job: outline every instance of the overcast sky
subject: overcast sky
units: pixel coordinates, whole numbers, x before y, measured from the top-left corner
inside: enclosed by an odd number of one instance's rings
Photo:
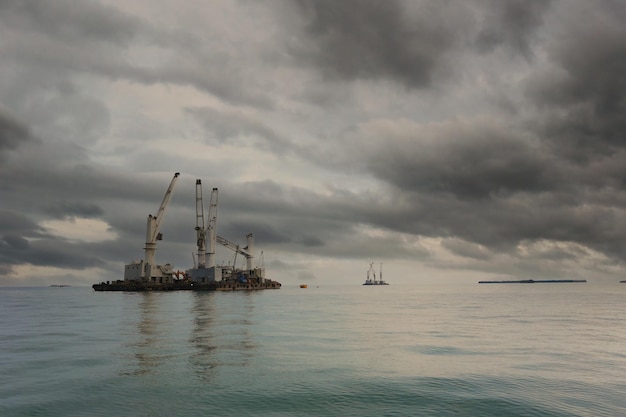
[[[267,276],[286,285],[334,283],[361,285],[370,262],[383,263],[384,278],[392,283],[424,283],[452,280],[473,283],[480,279],[572,278],[611,282],[626,278],[626,3],[622,0],[462,0],[263,0],[123,0],[1,0],[0,11],[0,285],[86,284],[123,278],[124,263],[142,258],[147,214],[155,214],[174,172],[181,172],[163,222],[156,260],[182,270],[191,267],[195,243],[195,179],[203,180],[206,207],[212,187],[219,188],[218,235],[243,245],[246,233],[254,233],[258,256],[262,249]],[[220,247],[217,263],[234,262],[233,253]]]

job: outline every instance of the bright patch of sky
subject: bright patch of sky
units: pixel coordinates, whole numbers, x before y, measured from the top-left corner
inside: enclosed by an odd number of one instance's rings
[[[48,220],[41,222],[41,226],[51,233],[59,237],[73,241],[84,242],[100,242],[110,240],[114,240],[118,237],[116,232],[112,229],[110,225],[100,219],[82,218],[71,218],[62,220]]]

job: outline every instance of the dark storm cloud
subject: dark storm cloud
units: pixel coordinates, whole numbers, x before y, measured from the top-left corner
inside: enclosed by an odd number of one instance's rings
[[[22,263],[25,255],[33,256],[30,243],[27,239],[32,237],[45,238],[47,234],[45,230],[34,222],[28,216],[9,210],[0,210],[0,276],[11,273],[13,265]]]
[[[261,246],[279,247],[290,252],[306,251],[310,254],[329,256],[357,256],[369,250],[359,231],[362,226],[367,225],[410,235],[443,238],[442,246],[451,252],[465,258],[486,261],[499,254],[519,255],[519,245],[524,242],[576,242],[615,258],[626,256],[626,244],[622,237],[626,232],[626,219],[621,210],[591,204],[583,205],[579,196],[568,191],[535,192],[531,191],[500,195],[479,199],[456,198],[448,194],[389,190],[388,198],[395,203],[390,207],[376,194],[338,192],[329,197],[304,190],[288,189],[277,184],[249,183],[242,191],[231,195],[219,204],[222,214],[217,233],[232,241],[243,243],[245,234],[253,231]],[[418,256],[427,258],[427,252],[405,247],[402,240],[377,237],[369,242],[386,243],[376,251],[393,256]],[[553,249],[540,255],[546,259],[555,259],[556,255],[568,256],[576,251],[576,247],[565,249]],[[246,215],[253,205],[256,213],[253,219]],[[359,236],[359,241],[354,241],[354,236]]]
[[[319,245],[322,237],[345,233],[352,225],[344,223],[345,215],[331,216],[329,211],[338,210],[337,206],[344,203],[344,199],[332,199],[327,206],[320,207],[320,196],[309,190],[283,185],[270,181],[252,182],[237,185],[237,193],[230,190],[221,192],[219,212],[224,213],[218,223],[218,234],[228,238],[242,237],[248,233],[253,232],[268,244],[277,244],[313,246]],[[259,216],[249,217],[251,206]]]
[[[543,17],[553,0],[509,0],[505,1],[493,0],[487,0],[476,3],[481,7],[480,28],[476,37],[476,46],[480,52],[492,52],[496,47],[504,45],[514,52],[519,53],[529,58],[532,53],[529,38],[535,35],[536,29],[543,24]]]
[[[124,15],[109,7],[104,6],[96,2],[86,2],[74,0],[67,0],[51,2],[44,2],[36,0],[5,0],[0,5],[0,9],[7,18],[6,23],[12,26],[24,26],[31,30],[41,31],[55,37],[62,39],[67,42],[75,42],[94,39],[99,40],[104,38],[110,41],[119,42],[124,42],[133,37],[132,27],[137,20]]]
[[[62,268],[82,269],[84,268],[101,266],[105,263],[95,255],[91,245],[86,245],[83,243],[71,243],[58,238],[52,239],[41,239],[30,242],[25,238],[15,235],[0,235],[0,265],[3,265],[8,274],[12,271],[12,266],[23,264],[28,264],[38,266],[51,266]]]
[[[81,201],[67,201],[49,206],[37,204],[36,199],[22,205],[23,214],[8,210],[0,210],[0,276],[4,274],[11,275],[14,271],[14,267],[25,264],[44,267],[66,268],[70,270],[96,267],[107,269],[107,260],[114,259],[128,261],[133,257],[136,249],[141,248],[145,229],[145,218],[140,215],[136,217],[115,213],[107,219],[111,222],[113,229],[120,232],[119,238],[102,242],[86,242],[70,240],[53,234],[38,224],[33,219],[40,221],[49,218],[59,218],[66,219],[75,217],[96,218],[104,214],[101,208],[94,204]],[[159,197],[152,196],[155,201],[151,201],[151,207],[158,202]],[[99,201],[108,201],[102,196],[98,196]],[[43,217],[38,213],[47,213],[49,217]],[[131,240],[127,240],[127,235],[132,236]],[[117,221],[120,216],[124,221]]]
[[[368,164],[371,171],[384,180],[393,184],[399,188],[411,191],[449,193],[459,198],[481,198],[522,191],[545,191],[555,187],[559,179],[556,171],[550,166],[550,160],[541,154],[541,149],[520,137],[504,127],[478,121],[473,123],[456,123],[434,129],[433,133],[414,132],[415,136],[398,140],[391,138],[381,140],[375,156]]]
[[[13,236],[18,235],[32,237],[45,235],[45,230],[25,215],[15,211],[5,210],[0,210],[0,230],[2,233],[9,234]]]
[[[83,243],[72,243],[57,239],[32,243],[32,249],[33,255],[29,255],[24,261],[39,266],[54,266],[62,268],[67,267],[77,269],[102,266],[104,263],[101,258],[95,255],[91,249],[92,245],[86,245]]]
[[[5,112],[1,107],[0,110],[0,159],[3,156],[6,149],[14,149],[24,142],[34,140],[27,126],[21,123],[13,117]]]
[[[396,230],[434,237],[459,237],[494,251],[514,253],[520,242],[548,240],[580,243],[610,256],[623,257],[626,248],[622,241],[625,220],[622,191],[626,182],[624,153],[619,150],[624,145],[626,92],[624,9],[612,11],[615,3],[603,2],[600,9],[581,2],[570,8],[564,3],[542,2],[477,2],[471,4],[485,18],[476,25],[476,41],[481,55],[501,46],[532,61],[539,55],[548,61],[526,63],[524,84],[507,86],[513,89],[523,87],[528,94],[516,103],[517,110],[493,123],[486,119],[451,120],[431,125],[367,122],[347,135],[350,152],[343,160],[345,165],[362,167],[363,171],[393,186],[399,197],[408,193],[413,202],[404,214],[394,216],[371,214],[371,222]],[[323,11],[318,10],[325,2],[307,5],[314,11],[310,30],[320,49],[317,56],[323,72],[327,66],[346,79],[362,77],[356,70],[363,53],[347,65],[339,57],[335,67],[330,58],[345,49],[353,25],[338,25],[339,21],[349,22],[352,17],[339,7],[330,5]],[[366,73],[369,78],[386,77],[408,83],[380,55],[380,70]],[[448,250],[479,259],[485,254],[452,239],[446,244]],[[357,23],[355,39],[366,39],[368,35],[360,35]],[[452,42],[447,53],[456,54],[456,44]],[[434,62],[444,55],[432,54]],[[355,4],[375,7],[366,1]],[[333,165],[342,166],[341,157]],[[545,49],[547,55],[535,54]],[[387,16],[380,21],[394,20]]]
[[[302,0],[298,2],[305,18],[306,30],[312,43],[298,46],[303,49],[293,51],[304,61],[314,60],[324,74],[332,78],[349,79],[362,79],[392,78],[412,87],[423,87],[431,84],[433,72],[440,68],[446,52],[455,45],[457,35],[450,28],[460,16],[455,13],[445,15],[450,9],[449,5],[434,6],[428,2],[421,2],[415,8],[415,14],[407,15],[406,2],[393,0],[386,1],[366,0],[336,1],[331,0],[313,1]]]
[[[331,1],[302,0],[298,2],[307,38],[290,43],[290,50],[304,62],[314,63],[325,76],[334,79],[350,80],[359,79],[390,79],[412,88],[430,88],[439,80],[449,79],[451,74],[464,71],[457,65],[466,53],[465,48],[471,47],[483,54],[491,52],[502,46],[512,53],[530,58],[532,54],[531,42],[543,22],[543,16],[549,9],[551,0],[513,1],[481,0],[467,2],[415,1],[392,0],[388,1],[365,0]]]
[[[54,218],[63,219],[68,217],[95,218],[102,216],[103,212],[102,208],[95,204],[81,201],[61,201],[51,205],[44,207],[44,212]]]
[[[340,189],[334,189],[330,195],[321,195],[309,189],[284,185],[277,182],[266,181],[234,184],[220,192],[218,223],[218,234],[233,242],[245,245],[245,234],[254,233],[257,251],[263,250],[267,253],[290,253],[297,254],[306,253],[311,256],[321,256],[335,258],[369,256],[373,246],[380,256],[401,257],[409,256],[415,259],[426,256],[426,250],[407,246],[401,241],[392,236],[371,238],[367,239],[362,236],[362,227],[375,227],[384,226],[386,230],[394,230],[386,222],[393,220],[393,214],[389,212],[389,208],[377,201],[377,195],[353,193]]]
[[[555,152],[574,159],[586,161],[596,153],[605,154],[613,152],[616,147],[623,148],[626,144],[626,59],[626,10],[620,2],[601,1],[602,7],[592,7],[587,3],[576,4],[568,11],[569,15],[559,20],[560,25],[555,30],[555,35],[547,44],[546,49],[552,66],[544,70],[531,74],[528,81],[527,89],[529,96],[543,116],[536,117],[541,123],[546,141],[553,144]]]
[[[145,235],[145,219],[148,214],[156,212],[169,180],[169,174],[161,181],[155,179],[149,180],[123,173],[114,173],[105,167],[89,162],[89,157],[73,148],[44,144],[37,146],[30,145],[19,149],[17,159],[13,158],[0,166],[1,201],[4,211],[0,212],[1,262],[9,274],[12,265],[27,264],[64,268],[106,267],[105,259],[118,259],[123,262],[135,257],[129,249],[142,248],[142,240]],[[118,236],[115,240],[104,242],[78,242],[58,236],[40,226],[41,222],[51,219],[68,219],[89,218],[105,221]],[[175,207],[178,203],[175,198],[170,206]],[[128,213],[138,213],[129,217]]]
[[[126,202],[139,203],[146,203],[157,208],[170,178],[146,180],[139,176],[112,171],[106,167],[93,162],[80,148],[60,145],[54,146],[43,145],[29,153],[21,153],[18,161],[9,161],[0,168],[0,173],[7,197],[3,204],[7,206],[25,206],[29,212],[47,213],[56,218],[63,215],[63,210],[67,210],[64,215],[69,217],[83,214],[87,217],[95,217],[102,208],[100,201],[119,201],[121,205]],[[14,186],[19,184],[22,188]]]
[[[492,253],[518,254],[520,242],[550,241],[579,243],[615,259],[622,259],[626,252],[623,236],[626,232],[625,200],[620,189],[622,185],[611,180],[611,176],[623,172],[617,160],[602,161],[588,169],[560,160],[538,141],[518,136],[502,129],[464,123],[458,129],[439,129],[435,141],[427,135],[408,136],[410,140],[382,140],[368,164],[369,171],[393,186],[389,191],[395,204],[394,210],[365,204],[364,208],[354,207],[350,214],[367,224],[379,225],[398,232],[438,238],[445,236],[453,240],[443,240],[442,246],[461,256],[478,260],[487,258]]]
[[[13,234],[9,234],[5,233],[5,234],[0,235],[0,278],[4,275],[12,274],[14,266],[28,262],[26,259],[33,254],[33,253],[27,240],[20,236]]]

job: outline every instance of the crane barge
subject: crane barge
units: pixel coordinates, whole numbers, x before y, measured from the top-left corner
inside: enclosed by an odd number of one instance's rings
[[[365,285],[390,285],[382,279],[382,263],[380,263],[380,273],[378,281],[376,278],[376,273],[373,266],[373,263],[370,263],[370,267],[368,271],[367,272],[367,276],[366,281],[362,284]]]
[[[205,224],[201,179],[196,179],[196,238],[197,250],[194,266],[183,273],[175,272],[171,264],[159,265],[155,263],[156,242],[163,239],[160,229],[164,214],[168,205],[176,182],[180,174],[175,172],[156,215],[148,215],[146,230],[145,257],[141,260],[137,260],[125,265],[123,280],[109,281],[95,284],[91,287],[97,291],[165,291],[180,290],[211,291],[277,289],[281,287],[280,283],[265,278],[264,267],[253,267],[254,240],[252,232],[247,235],[247,246],[243,248],[221,237],[216,235],[218,189],[214,187],[211,194],[208,220]],[[217,266],[215,262],[215,250],[217,242],[246,257],[247,261],[246,269],[237,269],[233,266]]]

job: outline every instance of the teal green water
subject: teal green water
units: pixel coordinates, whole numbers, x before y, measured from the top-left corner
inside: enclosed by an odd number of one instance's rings
[[[345,286],[314,286],[245,293],[97,293],[88,288],[0,288],[0,416],[502,416],[626,416],[626,302],[626,285],[564,284],[392,286],[383,287]]]

